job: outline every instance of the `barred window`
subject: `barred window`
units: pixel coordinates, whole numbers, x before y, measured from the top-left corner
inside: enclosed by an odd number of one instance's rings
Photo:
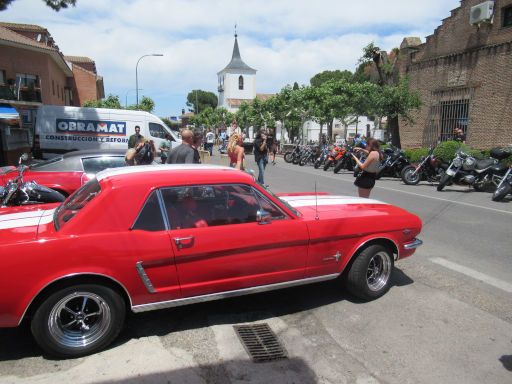
[[[503,27],[508,27],[512,26],[512,6],[510,6],[502,8],[503,20]]]

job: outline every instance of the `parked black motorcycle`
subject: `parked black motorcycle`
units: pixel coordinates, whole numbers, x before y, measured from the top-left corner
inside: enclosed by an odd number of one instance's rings
[[[38,184],[34,181],[24,181],[23,177],[23,173],[28,167],[21,162],[28,159],[27,154],[23,154],[19,159],[18,170],[18,175],[14,178],[8,181],[5,187],[0,187],[0,207],[25,205],[32,204],[37,204],[61,202],[65,200],[65,197],[59,192],[44,186]]]
[[[438,182],[448,167],[448,164],[444,164],[434,156],[434,147],[431,147],[427,156],[421,158],[420,164],[414,165],[409,165],[402,168],[401,177],[404,183],[408,185],[417,185],[422,180],[426,180],[429,182]]]
[[[327,146],[324,146],[321,150],[320,154],[317,158],[314,163],[314,168],[317,169],[324,164],[329,154],[329,150]]]
[[[285,152],[284,157],[284,161],[288,163],[295,163],[296,158],[297,159],[300,159],[300,143],[297,143],[292,151],[289,151]]]
[[[382,162],[378,172],[377,171],[376,178],[378,179],[385,176],[389,177],[393,177],[400,178],[402,170],[407,166],[411,164],[410,163],[404,152],[399,148],[391,147],[384,150],[384,159]]]
[[[442,191],[447,184],[451,182],[473,186],[475,190],[482,191],[491,186],[497,186],[507,170],[506,166],[498,162],[498,159],[492,158],[478,160],[474,157],[460,150],[459,150],[445,173],[441,178],[437,187],[437,191]]]

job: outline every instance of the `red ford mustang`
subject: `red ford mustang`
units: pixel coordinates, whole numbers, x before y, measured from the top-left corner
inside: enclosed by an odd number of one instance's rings
[[[0,285],[0,327],[16,327],[25,318],[29,319],[33,336],[44,351],[54,356],[73,357],[89,354],[105,347],[120,333],[127,310],[140,312],[271,290],[343,277],[350,291],[362,299],[371,300],[382,296],[389,288],[395,261],[412,255],[421,242],[416,238],[423,225],[418,217],[400,208],[374,200],[322,194],[285,194],[276,196],[256,183],[251,175],[233,169],[217,166],[185,166],[160,165],[119,168],[103,171],[73,194],[61,206],[43,209],[39,206],[0,210],[0,253],[3,257]]]

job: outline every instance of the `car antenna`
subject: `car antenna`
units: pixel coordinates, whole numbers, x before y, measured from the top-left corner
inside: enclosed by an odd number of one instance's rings
[[[318,206],[317,189],[317,182],[315,179],[315,220],[319,220],[318,211]]]

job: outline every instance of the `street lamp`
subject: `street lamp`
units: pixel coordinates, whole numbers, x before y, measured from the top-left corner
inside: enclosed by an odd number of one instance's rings
[[[129,92],[134,91],[136,90],[134,89],[129,89],[125,94],[125,107],[127,107],[127,97],[129,93]],[[142,90],[144,89],[140,89],[138,90]]]
[[[144,55],[139,58],[136,64],[136,104],[138,108],[138,100],[139,102],[138,95],[138,65],[141,59],[148,56],[163,56],[163,54],[146,54],[148,55]]]

